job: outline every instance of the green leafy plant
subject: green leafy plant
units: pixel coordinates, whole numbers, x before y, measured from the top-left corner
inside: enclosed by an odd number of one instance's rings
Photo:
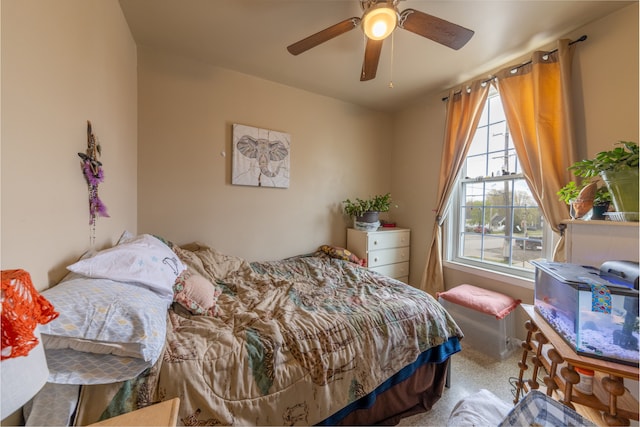
[[[355,217],[361,216],[366,212],[386,212],[390,209],[391,203],[391,197],[389,192],[388,194],[374,196],[368,199],[364,199],[357,198],[353,201],[347,199],[342,202],[344,205],[344,211],[347,215]]]
[[[594,205],[598,206],[599,205],[605,205],[611,202],[612,200],[611,195],[607,187],[605,186],[599,186],[595,194],[594,201]]]
[[[613,149],[597,153],[593,159],[587,159],[576,162],[568,168],[576,176],[584,178],[583,187],[597,178],[602,178],[607,188],[599,190],[593,198],[594,205],[601,205],[609,201],[614,205],[616,211],[623,212],[638,212],[638,175],[640,163],[640,150],[636,142],[626,141],[618,141]],[[561,200],[567,202],[575,192],[575,187],[568,184],[557,193]]]
[[[582,189],[593,180],[585,180],[579,185],[572,181],[571,181],[557,192],[560,201],[564,202],[568,205],[570,205],[571,201],[577,199]],[[594,205],[602,205],[611,202],[611,195],[608,189],[605,185],[602,185],[597,188],[593,201]]]
[[[568,206],[571,201],[577,198],[581,190],[585,186],[578,186],[574,181],[570,181],[568,184],[563,187],[556,193],[559,197],[559,200],[565,202]]]
[[[639,155],[640,151],[637,143],[628,141],[621,141],[616,144],[621,145],[611,150],[599,152],[593,159],[580,160],[568,168],[577,176],[589,178],[598,176],[601,172],[610,171],[618,172],[627,169],[638,169],[639,165]]]

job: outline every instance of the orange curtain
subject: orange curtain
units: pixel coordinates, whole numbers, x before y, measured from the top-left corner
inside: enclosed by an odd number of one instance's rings
[[[576,161],[576,148],[572,124],[573,120],[570,91],[571,61],[574,49],[567,40],[559,40],[557,52],[534,52],[531,63],[517,68],[508,68],[497,73],[497,86],[503,105],[510,132],[524,175],[545,219],[555,233],[560,233],[559,222],[570,217],[567,205],[558,200],[557,191],[574,178],[567,168]],[[554,251],[554,261],[564,261],[564,239],[561,237]]]
[[[434,296],[439,292],[444,291],[444,281],[442,263],[442,225],[448,210],[449,200],[458,175],[463,165],[481,116],[489,91],[490,86],[486,82],[476,81],[466,88],[458,92],[451,90],[448,96],[444,145],[441,160],[441,168],[438,181],[437,204],[435,209],[436,217],[433,227],[433,235],[431,245],[422,279],[420,288]]]

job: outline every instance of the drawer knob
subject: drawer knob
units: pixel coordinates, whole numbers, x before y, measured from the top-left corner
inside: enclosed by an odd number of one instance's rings
[[[374,262],[378,262],[378,257],[374,257]]]
[[[378,243],[377,239],[376,241],[375,239],[373,242],[374,245],[377,245]]]

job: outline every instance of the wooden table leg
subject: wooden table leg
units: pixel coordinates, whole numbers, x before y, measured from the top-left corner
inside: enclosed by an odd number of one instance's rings
[[[562,403],[571,408],[575,410],[575,408],[571,401],[573,385],[578,383],[580,381],[580,377],[571,364],[567,364],[567,366],[561,369],[561,374],[565,382],[565,386],[564,395]]]
[[[524,396],[524,388],[525,384],[523,380],[524,372],[528,369],[527,358],[528,352],[532,351],[531,340],[533,332],[537,331],[537,326],[528,319],[525,323],[525,328],[528,330],[526,339],[521,345],[523,349],[522,360],[518,363],[518,367],[520,368],[518,380],[516,386],[516,391],[515,398],[513,402],[515,405],[519,402],[521,393]]]
[[[539,331],[535,334],[535,338],[538,343],[537,346],[536,355],[532,358],[532,362],[534,366],[531,380],[528,381],[532,389],[539,389],[539,384],[537,380],[538,371],[543,365],[542,358],[542,354],[543,346],[549,342],[542,332]]]
[[[555,348],[551,348],[548,352],[548,356],[552,363],[551,364],[549,375],[544,378],[544,382],[547,388],[547,396],[552,397],[553,393],[558,387],[554,379],[556,377],[558,365],[563,363],[565,361]]]
[[[628,419],[618,416],[617,411],[617,397],[623,395],[625,391],[622,377],[615,376],[610,374],[609,377],[603,377],[602,382],[603,387],[609,394],[609,412],[602,415],[608,426],[629,426],[630,422]]]

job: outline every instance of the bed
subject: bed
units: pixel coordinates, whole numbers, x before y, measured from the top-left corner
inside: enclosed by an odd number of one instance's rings
[[[143,237],[129,236],[107,251],[117,252],[100,262],[101,253],[88,255],[82,268],[72,269],[71,278],[43,293],[61,312],[61,319],[44,326],[43,339],[52,375],[48,382],[68,386],[75,383],[80,390],[73,423],[80,426],[175,397],[180,397],[179,425],[315,425],[396,424],[401,417],[430,409],[443,392],[450,356],[460,350],[461,331],[443,307],[425,292],[361,267],[350,254],[333,249],[276,261],[251,263],[198,243],[179,247],[150,235],[143,235],[145,242],[161,252],[150,258],[148,246],[127,252],[122,250]],[[100,292],[118,286],[114,294],[122,295],[122,289],[153,293],[158,299],[158,304],[147,301],[132,309],[140,315],[164,313],[165,324],[143,330],[140,340],[154,340],[121,351],[121,339],[89,334],[68,336],[64,313],[99,304],[85,301],[76,304],[78,289],[91,289],[90,281],[97,281]],[[121,273],[122,269],[134,270],[145,263],[167,271],[165,281],[171,283],[170,291],[147,271]],[[106,360],[119,367],[106,374],[92,371],[102,367]],[[122,297],[122,304],[135,304],[137,297]],[[106,349],[94,349],[93,344],[109,341]],[[70,337],[73,344],[60,344]],[[146,263],[136,259],[148,256]],[[129,323],[149,322],[138,319]]]

